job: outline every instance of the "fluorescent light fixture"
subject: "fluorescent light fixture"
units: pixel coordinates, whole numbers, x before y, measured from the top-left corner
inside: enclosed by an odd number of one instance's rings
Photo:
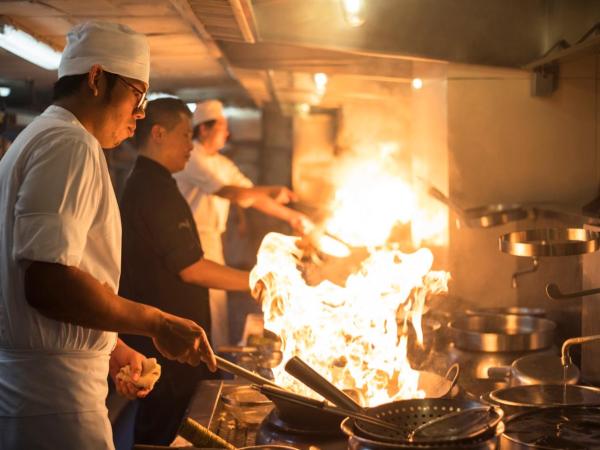
[[[414,78],[411,83],[412,88],[416,90],[418,90],[422,88],[423,86],[423,81],[419,78]]]
[[[341,0],[341,4],[345,20],[350,26],[355,27],[361,26],[365,20],[365,10],[364,12],[365,7],[364,0]]]
[[[0,86],[0,97],[7,97],[9,96],[11,92],[11,88],[10,87]]]
[[[197,105],[195,102],[189,102],[191,103],[186,103],[186,104],[188,108],[192,113],[195,112]]]
[[[56,51],[46,44],[39,41],[32,36],[9,25],[0,26],[0,47],[20,57],[47,70],[56,70],[60,62],[61,53]]]

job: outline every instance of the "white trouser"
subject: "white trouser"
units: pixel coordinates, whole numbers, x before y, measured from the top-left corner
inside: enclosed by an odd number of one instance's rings
[[[211,338],[214,348],[224,345],[229,345],[229,326],[227,296],[226,292],[222,290],[210,289],[209,291],[211,318]],[[204,258],[220,264],[225,264],[222,243],[222,233],[218,231],[210,232],[199,232],[201,244],[204,252]]]

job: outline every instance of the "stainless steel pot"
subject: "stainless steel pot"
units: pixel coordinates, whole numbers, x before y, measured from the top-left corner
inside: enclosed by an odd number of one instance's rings
[[[450,322],[448,329],[451,339],[458,348],[469,351],[492,352],[507,352],[539,350],[549,347],[553,344],[554,334],[556,324],[549,320],[536,317],[515,315],[465,315]]]
[[[564,382],[568,384],[576,384],[579,379],[579,370],[576,366],[572,364],[567,367],[566,374],[560,357],[550,354],[534,354],[524,356],[515,360],[510,366],[500,366],[488,368],[488,375],[490,379],[499,381],[503,380],[507,382],[510,387],[523,385],[546,384],[560,384]]]
[[[510,416],[537,408],[550,406],[595,405],[600,404],[600,389],[593,387],[577,385],[547,384],[542,385],[533,385],[519,386],[500,389],[493,391],[486,395],[482,396],[482,401],[499,406],[504,410],[506,416]]]

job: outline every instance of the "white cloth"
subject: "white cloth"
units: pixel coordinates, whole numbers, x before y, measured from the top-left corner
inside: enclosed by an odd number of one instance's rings
[[[0,413],[2,429],[0,435],[10,435],[24,426],[20,419],[36,422],[34,416],[55,415],[57,425],[80,427],[85,421],[78,414],[91,413],[106,416],[107,377],[109,356],[116,343],[116,333],[99,331],[46,318],[27,303],[24,290],[24,273],[30,261],[50,262],[77,267],[117,291],[120,273],[121,228],[119,211],[103,153],[99,143],[78,121],[72,113],[58,106],[52,106],[20,133],[0,163]],[[87,432],[93,441],[111,443],[105,448],[112,448],[110,436],[96,435],[105,431],[101,425],[84,431],[63,430],[65,436]],[[89,447],[65,440],[46,442],[46,448],[78,448]],[[7,444],[5,440],[0,440],[2,450]],[[55,435],[62,435],[57,427]]]
[[[218,119],[224,117],[223,106],[221,102],[217,100],[208,100],[206,101],[197,103],[193,114],[192,121],[193,126],[209,121]]]
[[[230,204],[228,200],[213,194],[225,186],[253,187],[253,183],[248,179],[230,159],[219,153],[210,155],[199,142],[194,141],[194,148],[184,169],[174,175],[180,191],[186,199],[192,211],[199,233],[206,232],[225,232]]]
[[[62,54],[58,70],[58,78],[65,76],[82,74],[87,73],[94,64],[100,64],[106,71],[145,82],[149,84],[150,61],[149,48],[145,35],[136,32],[126,25],[99,21],[90,21],[75,26],[67,33],[67,44]]]
[[[131,367],[129,364],[125,366],[121,367],[116,377],[119,380],[133,383],[137,388],[144,389],[152,389],[160,377],[161,373],[161,367],[156,358],[147,358],[142,361],[142,371],[139,378],[135,381],[132,378],[131,371]]]

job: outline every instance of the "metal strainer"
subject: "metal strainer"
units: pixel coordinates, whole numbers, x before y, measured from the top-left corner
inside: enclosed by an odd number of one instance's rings
[[[382,428],[359,420],[355,420],[355,426],[358,433],[362,436],[390,443],[416,443],[420,444],[463,441],[477,438],[495,427],[501,420],[503,416],[502,409],[495,407],[489,408],[478,401],[441,398],[417,399],[402,400],[382,405],[368,409],[368,414],[396,425],[397,431]]]

